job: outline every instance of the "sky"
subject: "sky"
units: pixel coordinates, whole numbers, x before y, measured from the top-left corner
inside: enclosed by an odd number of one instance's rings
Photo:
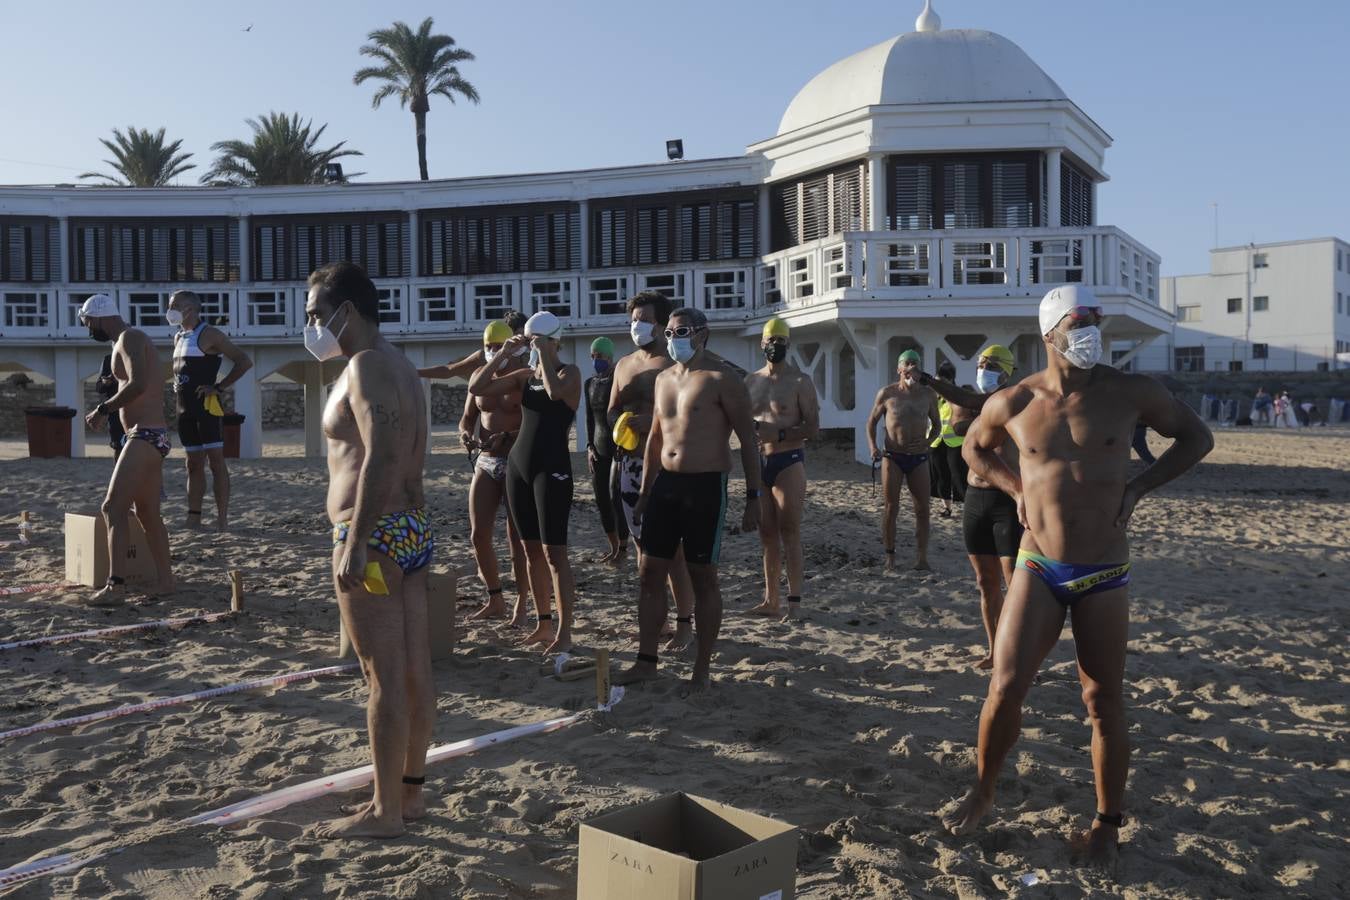
[[[433,178],[565,170],[663,161],[666,138],[682,138],[687,158],[742,155],[747,145],[771,136],[794,93],[827,65],[912,28],[923,0],[850,0],[846,3],[793,0],[527,0],[484,3],[329,0],[133,3],[0,0],[0,67],[5,83],[5,127],[0,130],[0,185],[74,182],[109,156],[100,143],[116,127],[165,128],[198,163],[183,180],[190,185],[211,165],[213,142],[249,136],[245,120],[275,109],[327,124],[324,140],[363,151],[344,166],[377,181],[418,178],[412,115],[392,100],[371,109],[372,86],[352,83],[367,32],[402,19],[415,27],[426,16],[477,57],[460,71],[480,91],[481,105],[433,99],[428,121],[429,170]],[[1218,245],[1350,235],[1350,4],[1341,0],[1139,0],[1121,4],[1095,0],[934,0],[945,27],[994,30],[1021,46],[1115,142],[1105,161],[1111,181],[1099,188],[1098,224],[1115,224],[1162,255],[1164,275],[1207,271],[1218,208]]]

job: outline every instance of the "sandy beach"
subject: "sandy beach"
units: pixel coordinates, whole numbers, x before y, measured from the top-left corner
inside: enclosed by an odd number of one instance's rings
[[[958,517],[934,520],[931,574],[882,572],[878,496],[867,469],[836,448],[809,451],[806,621],[790,626],[748,615],[761,590],[759,537],[728,536],[722,558],[726,612],[711,692],[686,697],[681,685],[690,660],[666,657],[661,681],[632,689],[611,714],[588,711],[579,725],[447,762],[428,771],[429,816],[396,841],[323,843],[306,833],[356,793],[303,802],[232,828],[173,828],[179,818],[366,762],[364,688],[358,675],[332,677],[8,741],[0,749],[0,868],[66,851],[120,847],[122,852],[78,871],[23,884],[13,897],[184,898],[400,897],[561,898],[574,896],[578,822],[656,794],[682,789],[800,826],[798,897],[811,898],[1050,896],[1202,897],[1350,895],[1347,622],[1350,618],[1350,432],[1219,431],[1215,452],[1196,470],[1143,502],[1134,516],[1131,640],[1126,690],[1134,751],[1119,872],[1113,877],[1071,865],[1069,840],[1094,811],[1086,725],[1068,631],[1040,674],[988,828],[970,839],[946,835],[934,814],[972,781],[977,719],[988,677],[973,668],[985,640]],[[227,569],[243,571],[250,608],[236,620],[0,653],[0,730],[337,661],[337,610],[329,581],[324,461],[300,457],[292,435],[262,460],[233,461],[233,531],[184,531],[181,449],[168,460],[166,513],[180,589],[173,599],[103,611],[81,606],[78,593],[0,598],[0,641],[228,609]],[[436,664],[439,713],[436,744],[589,708],[593,685],[540,678],[538,654],[513,648],[505,625],[472,625],[463,632],[455,659]],[[28,460],[11,440],[0,449],[0,540],[16,538],[19,510],[30,510],[37,529],[33,546],[0,548],[1,586],[62,580],[62,513],[98,507],[112,460]],[[636,651],[636,571],[597,564],[604,543],[581,456],[573,457],[579,485],[571,521],[581,645],[610,647],[620,665]],[[438,537],[437,568],[471,571],[466,505],[469,463],[440,429],[425,480]],[[476,578],[461,579],[461,618],[483,597]],[[902,505],[901,559],[913,537]]]

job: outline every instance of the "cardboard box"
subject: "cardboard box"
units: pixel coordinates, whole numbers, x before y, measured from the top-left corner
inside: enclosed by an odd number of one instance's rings
[[[109,562],[106,525],[100,513],[66,513],[65,518],[65,578],[67,582],[93,587],[104,587],[109,575]],[[152,584],[157,581],[157,568],[150,553],[147,540],[135,513],[128,515],[129,537],[123,575],[129,585]]]
[[[433,661],[451,657],[457,639],[455,618],[457,599],[456,593],[457,581],[455,574],[432,572],[428,578],[428,640]],[[340,619],[338,658],[356,658],[344,625]]]
[[[598,817],[580,825],[577,897],[583,900],[791,900],[795,896],[797,829],[783,823],[692,795],[678,792]]]

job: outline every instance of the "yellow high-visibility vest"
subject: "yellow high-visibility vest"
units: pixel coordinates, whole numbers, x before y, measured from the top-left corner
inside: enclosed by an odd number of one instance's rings
[[[960,447],[963,443],[964,437],[955,433],[952,421],[952,406],[945,398],[939,397],[938,406],[941,424],[941,432],[932,442],[931,447],[936,448],[941,442],[950,447]]]

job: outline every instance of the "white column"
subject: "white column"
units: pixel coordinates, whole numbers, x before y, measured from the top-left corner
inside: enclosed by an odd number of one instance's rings
[[[1046,152],[1047,206],[1044,219],[1045,227],[1061,227],[1061,179],[1060,175],[1062,159],[1062,151],[1058,149],[1051,149]]]
[[[246,285],[252,282],[251,269],[251,251],[252,247],[249,216],[241,214],[238,220],[238,232],[239,254],[238,276],[240,285]],[[247,301],[245,296],[240,296],[241,311]],[[248,320],[241,314],[240,319],[241,323]]]
[[[317,362],[306,362],[304,372],[304,417],[305,453],[306,457],[319,457],[326,456],[326,443],[323,439],[322,430],[322,416],[326,398],[326,388],[323,381],[321,364]]]
[[[423,368],[428,366],[425,344],[405,344],[401,348],[407,358],[418,368]],[[432,425],[431,381],[427,379],[420,379],[423,393],[425,418],[427,429],[427,433],[430,437]],[[430,452],[431,443],[428,439],[428,452]]]
[[[885,155],[881,153],[873,153],[867,155],[869,190],[868,213],[868,231],[886,231],[886,201],[887,191],[885,165]]]
[[[234,411],[245,417],[240,430],[240,458],[254,459],[262,457],[262,412],[261,391],[257,375],[258,369],[254,366],[244,373],[233,385],[234,399]],[[252,358],[256,359],[258,348],[242,348]]]
[[[771,211],[769,186],[761,185],[758,190],[758,239],[760,256],[766,255],[771,252]]]
[[[890,334],[888,329],[879,324],[874,333],[876,364],[869,368],[864,367],[861,354],[855,354],[855,400],[853,413],[855,418],[855,461],[871,465],[868,447],[866,423],[876,394],[888,382],[894,361],[886,361],[886,350]]]
[[[579,247],[580,259],[577,268],[583,274],[589,270],[589,243],[590,233],[589,204],[587,199],[578,200],[580,229],[579,234]],[[581,291],[583,295],[586,290],[586,282],[584,278],[580,282]],[[578,310],[582,308],[579,297],[578,299]]]
[[[421,248],[420,233],[420,215],[416,209],[408,211],[410,243],[409,250],[409,270],[405,278],[409,280],[421,277],[420,252]],[[413,308],[413,296],[406,297],[409,309]]]
[[[62,347],[53,350],[53,376],[55,384],[55,405],[76,409],[77,413],[71,423],[71,457],[85,457],[86,449],[84,416],[89,411],[85,406],[83,387],[78,364],[78,349]]]

